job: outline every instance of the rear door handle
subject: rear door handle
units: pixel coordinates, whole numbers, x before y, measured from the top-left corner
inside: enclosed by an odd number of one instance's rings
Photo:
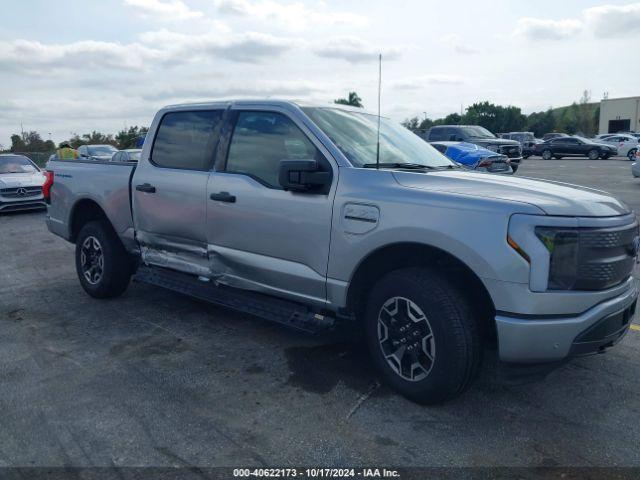
[[[232,195],[227,192],[222,192],[218,193],[214,193],[210,194],[210,199],[212,200],[226,202],[231,203],[235,203],[237,198],[233,195]]]
[[[145,183],[140,185],[136,185],[136,190],[139,191],[149,193],[154,193],[156,192],[156,188],[148,183]]]

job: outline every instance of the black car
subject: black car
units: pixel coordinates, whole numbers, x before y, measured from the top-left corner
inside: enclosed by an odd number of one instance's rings
[[[594,161],[599,158],[606,159],[617,154],[617,148],[614,146],[596,142],[582,137],[572,136],[565,137],[558,137],[534,146],[534,154],[542,156],[543,159],[548,160],[553,157],[559,159],[565,156],[585,156]]]
[[[512,140],[499,138],[483,127],[472,125],[441,125],[431,127],[425,136],[425,140],[429,142],[444,141],[460,141],[472,143],[497,153],[508,157],[514,173],[516,172],[522,159],[522,148],[519,142]]]

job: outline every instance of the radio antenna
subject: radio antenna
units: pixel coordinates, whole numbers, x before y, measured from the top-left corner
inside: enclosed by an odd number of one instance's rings
[[[380,134],[381,112],[381,70],[382,56],[383,55],[379,54],[379,66],[378,99],[378,108],[377,131],[377,137],[376,160],[376,168],[379,169],[380,159]]]

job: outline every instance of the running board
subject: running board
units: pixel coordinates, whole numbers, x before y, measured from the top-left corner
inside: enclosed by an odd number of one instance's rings
[[[255,292],[242,290],[224,286],[217,286],[212,282],[203,281],[191,275],[158,267],[152,267],[141,265],[133,277],[134,281],[150,284],[161,287],[215,304],[253,315],[300,330],[311,333],[316,333],[331,329],[335,323],[335,319],[314,312],[304,305]]]

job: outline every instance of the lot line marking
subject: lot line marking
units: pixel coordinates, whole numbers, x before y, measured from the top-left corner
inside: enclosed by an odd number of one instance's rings
[[[636,324],[631,324],[630,329],[636,331],[640,331],[640,325]]]

